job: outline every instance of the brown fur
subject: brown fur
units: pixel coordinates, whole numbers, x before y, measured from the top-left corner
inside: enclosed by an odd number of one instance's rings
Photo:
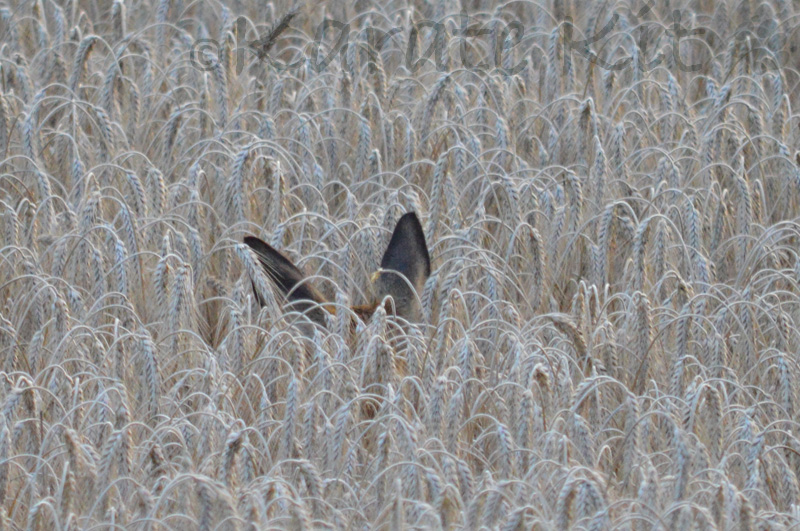
[[[411,212],[402,216],[397,224],[381,261],[380,268],[373,277],[373,292],[376,296],[367,304],[350,308],[361,321],[367,321],[380,303],[386,299],[385,308],[389,315],[395,315],[411,322],[419,322],[423,316],[419,296],[431,271],[429,255],[421,225],[415,213]],[[277,289],[294,308],[303,312],[315,323],[325,326],[324,311],[336,315],[336,307],[328,301],[306,280],[306,276],[290,259],[260,239],[248,236],[243,241],[253,249]],[[394,304],[385,297],[391,296]]]

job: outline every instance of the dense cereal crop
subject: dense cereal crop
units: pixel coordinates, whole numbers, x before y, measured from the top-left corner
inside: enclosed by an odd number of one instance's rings
[[[5,0],[0,9],[0,529],[531,529],[774,529],[800,525],[800,251],[800,119],[800,4],[787,0],[519,1],[435,0],[269,3],[259,0]],[[369,302],[372,279],[398,218],[411,210],[419,215],[434,267],[419,296],[424,320],[407,325],[382,309],[361,320],[347,308]],[[258,235],[298,264],[337,310],[315,331],[282,307],[283,300],[243,238]]]

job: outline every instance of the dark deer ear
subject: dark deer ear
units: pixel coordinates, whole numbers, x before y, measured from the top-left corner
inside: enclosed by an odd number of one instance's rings
[[[253,249],[265,271],[289,302],[309,301],[319,305],[326,301],[317,290],[305,280],[305,276],[300,269],[281,253],[265,242],[255,237],[244,237],[244,243]],[[295,308],[304,311],[313,305],[302,305]],[[310,316],[317,320],[314,315]]]
[[[381,269],[395,271],[404,275],[417,290],[421,290],[430,274],[431,270],[429,254],[423,230],[417,215],[412,211],[402,216],[397,223],[380,265]]]
[[[398,221],[380,265],[380,269],[373,278],[374,296],[373,303],[377,304],[387,295],[393,297],[395,314],[410,321],[419,321],[421,317],[421,308],[419,304],[419,297],[431,272],[430,259],[422,227],[414,212],[406,214]]]

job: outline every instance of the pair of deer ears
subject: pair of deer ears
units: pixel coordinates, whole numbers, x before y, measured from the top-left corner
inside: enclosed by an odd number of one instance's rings
[[[381,261],[379,275],[391,274],[395,276],[399,273],[403,277],[389,282],[385,281],[380,283],[382,293],[377,293],[378,300],[372,303],[376,304],[386,296],[391,294],[397,304],[412,304],[410,297],[414,295],[408,291],[409,283],[417,293],[421,294],[423,287],[431,272],[430,258],[423,230],[419,220],[414,211],[403,215],[397,223],[389,243]],[[291,302],[309,301],[321,305],[326,302],[324,298],[309,282],[305,281],[306,276],[295,264],[281,253],[259,238],[249,236],[244,238],[244,243],[254,250],[263,268],[281,293]]]

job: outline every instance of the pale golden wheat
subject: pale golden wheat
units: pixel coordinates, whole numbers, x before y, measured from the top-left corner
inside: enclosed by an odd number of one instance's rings
[[[258,2],[8,0],[0,9],[0,529],[130,528],[135,529],[567,529],[768,529],[800,525],[800,449],[797,384],[800,375],[800,121],[794,111],[800,86],[797,3],[785,0],[613,2],[577,0],[508,3],[399,0],[373,4]],[[381,308],[363,323],[348,308],[371,300],[369,282],[397,219],[406,211],[418,212],[435,267],[420,296],[425,323],[401,327]],[[313,331],[281,307],[270,280],[241,237],[261,236],[296,262],[337,310],[324,329]],[[467,23],[484,34],[462,38],[462,7],[472,16]],[[323,16],[349,26],[346,40],[336,24],[320,32]]]

